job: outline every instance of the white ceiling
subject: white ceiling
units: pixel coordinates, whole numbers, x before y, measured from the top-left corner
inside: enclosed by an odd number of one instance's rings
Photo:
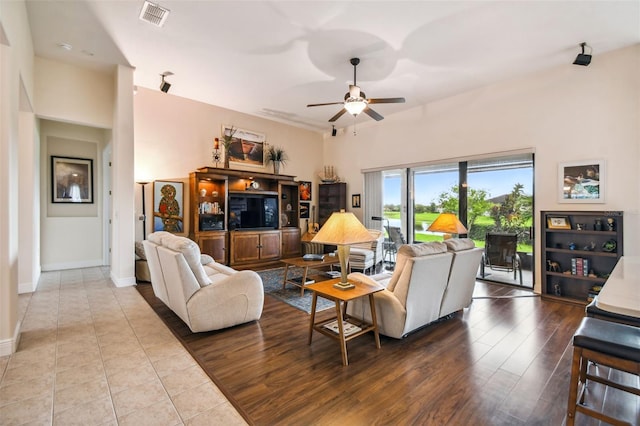
[[[374,110],[384,116],[494,82],[573,62],[583,40],[593,47],[593,67],[602,53],[640,42],[640,1],[336,1],[213,1],[157,0],[158,4],[171,10],[164,27],[159,28],[138,19],[144,0],[90,1],[27,0],[27,7],[36,55],[96,69],[112,69],[112,64],[125,64],[135,67],[135,85],[159,90],[162,72],[170,71],[176,74],[166,79],[173,85],[168,93],[321,132],[332,129],[328,119],[340,110],[340,105],[306,108],[307,103],[341,102],[353,78],[353,68],[348,61],[352,57],[359,57],[358,84],[370,98],[406,97],[407,103],[374,105]],[[353,124],[354,117],[344,114],[335,124],[339,128]],[[71,44],[72,50],[61,49],[60,43]],[[372,120],[362,113],[356,121]]]

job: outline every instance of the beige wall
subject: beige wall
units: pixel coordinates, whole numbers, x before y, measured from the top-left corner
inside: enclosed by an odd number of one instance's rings
[[[103,128],[111,128],[113,124],[114,98],[114,82],[113,71],[107,72],[100,72],[81,68],[71,65],[47,59],[35,57],[35,79],[36,101],[35,108],[39,117],[54,120],[83,124]]]
[[[313,181],[316,189],[319,180],[317,174],[322,168],[322,137],[317,133],[281,124],[261,118],[174,96],[157,91],[141,88],[134,97],[135,133],[135,180],[152,182],[154,180],[183,180],[185,184],[185,206],[188,206],[188,174],[200,167],[214,165],[212,159],[213,139],[220,136],[222,124],[225,124],[266,134],[267,143],[283,147],[289,158],[286,166],[280,170],[281,174],[297,176],[298,180]],[[152,214],[152,185],[146,185],[146,208],[147,218]],[[141,197],[140,186],[136,185],[136,214],[141,215]],[[263,168],[244,167],[244,169],[272,173],[272,167]],[[142,224],[138,222],[135,234],[138,241],[142,238]],[[152,220],[147,220],[147,234],[152,231]]]
[[[387,117],[377,124],[365,117],[358,119],[357,137],[349,129],[335,138],[325,138],[324,157],[333,159],[338,172],[349,184],[349,193],[362,193],[362,169],[467,157],[512,150],[533,148],[535,152],[535,183],[536,221],[540,210],[558,209],[579,210],[623,210],[625,214],[625,255],[640,254],[636,242],[640,236],[638,184],[639,179],[640,111],[640,45],[595,57],[590,67],[579,67],[570,64],[524,78],[492,85]],[[606,204],[558,204],[557,199],[557,163],[591,159],[606,159]],[[361,216],[362,208],[353,212]],[[384,114],[383,105],[378,109]],[[535,276],[540,276],[539,267]]]

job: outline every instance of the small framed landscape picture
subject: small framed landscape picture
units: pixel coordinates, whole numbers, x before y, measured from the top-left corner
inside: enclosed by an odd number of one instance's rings
[[[557,216],[555,217],[548,217],[547,220],[547,225],[548,229],[571,229],[571,224],[569,218],[566,216]]]
[[[264,155],[266,139],[266,135],[261,133],[250,130],[236,128],[229,125],[222,125],[222,136],[232,136],[232,141],[228,152],[230,161],[247,166],[261,167],[265,167],[265,160]]]
[[[605,203],[605,164],[604,160],[593,160],[591,161],[586,161],[566,163],[560,163],[558,173],[558,202],[563,203]]]

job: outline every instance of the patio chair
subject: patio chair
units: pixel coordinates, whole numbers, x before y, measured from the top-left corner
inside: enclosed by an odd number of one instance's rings
[[[513,272],[513,279],[517,280],[517,274],[519,274],[520,285],[523,285],[522,269],[520,259],[517,253],[517,234],[513,233],[494,233],[490,232],[485,235],[485,250],[483,255],[483,259],[481,263],[481,277],[486,278],[486,268],[493,270],[500,271]]]
[[[397,252],[401,245],[408,244],[402,232],[400,227],[394,227],[390,226],[386,229],[389,236],[389,242],[388,246],[389,254],[390,259],[394,259],[391,263],[395,264],[395,260]]]

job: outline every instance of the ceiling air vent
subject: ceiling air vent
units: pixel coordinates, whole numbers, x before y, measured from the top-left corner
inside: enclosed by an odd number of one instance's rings
[[[169,14],[170,10],[148,1],[145,1],[141,10],[139,17],[140,20],[150,23],[158,27],[162,27],[164,24]]]

